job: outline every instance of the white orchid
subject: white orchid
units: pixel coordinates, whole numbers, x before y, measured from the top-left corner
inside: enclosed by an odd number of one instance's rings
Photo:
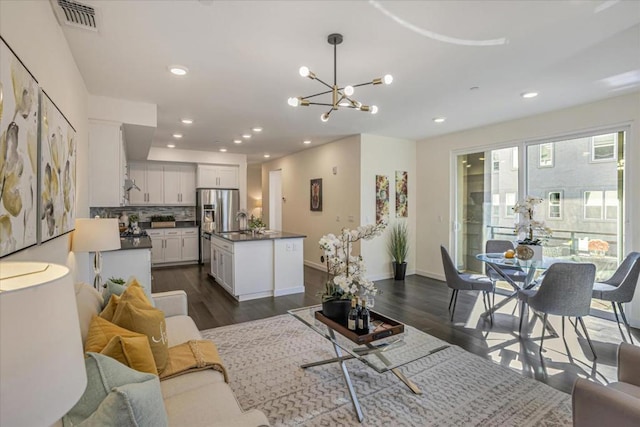
[[[546,239],[551,236],[552,230],[546,226],[545,222],[534,220],[534,216],[535,206],[543,202],[542,198],[531,196],[526,196],[524,200],[517,202],[515,206],[512,208],[514,212],[518,214],[519,219],[515,224],[515,233],[519,235],[525,235],[522,243],[538,245],[541,239]]]

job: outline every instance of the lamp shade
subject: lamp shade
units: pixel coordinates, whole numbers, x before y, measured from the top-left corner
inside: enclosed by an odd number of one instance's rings
[[[59,419],[78,401],[85,389],[87,382],[81,336],[73,281],[68,268],[60,265],[36,262],[2,262],[0,266],[0,426],[49,426]]]
[[[85,218],[75,220],[75,229],[72,242],[72,250],[75,252],[99,252],[104,251],[117,250],[121,248],[118,220],[114,218],[105,219],[101,218],[90,219]]]

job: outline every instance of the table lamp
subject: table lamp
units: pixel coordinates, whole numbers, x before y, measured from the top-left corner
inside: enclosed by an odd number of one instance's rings
[[[118,220],[114,218],[104,219],[97,217],[93,219],[84,218],[75,220],[75,230],[73,235],[72,250],[75,252],[95,252],[93,267],[95,276],[94,279],[94,286],[97,290],[101,290],[102,282],[100,274],[102,267],[102,258],[101,251],[117,250],[121,248]]]
[[[73,280],[68,268],[60,265],[38,262],[0,262],[0,426],[50,426],[74,406],[84,392],[87,382],[81,336]]]

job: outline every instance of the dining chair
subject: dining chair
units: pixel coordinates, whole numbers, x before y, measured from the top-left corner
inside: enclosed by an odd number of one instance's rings
[[[610,279],[602,282],[596,282],[593,288],[592,297],[601,300],[611,302],[618,326],[620,322],[616,308],[617,304],[631,342],[633,344],[633,339],[628,321],[624,312],[622,304],[630,302],[633,298],[640,274],[640,252],[631,252],[623,261]],[[622,330],[620,330],[623,340],[624,336]]]
[[[521,334],[523,319],[527,306],[539,312],[544,313],[542,334],[539,351],[542,352],[545,331],[547,326],[547,318],[549,314],[562,316],[562,335],[564,339],[564,316],[575,316],[581,325],[595,359],[597,357],[582,317],[589,314],[592,293],[596,269],[595,264],[585,263],[555,263],[548,268],[545,275],[537,289],[523,289],[518,291],[518,297],[522,302],[519,330]]]
[[[489,292],[495,292],[495,288],[494,284],[488,277],[475,274],[470,274],[460,273],[455,266],[448,252],[445,247],[441,245],[441,253],[446,280],[448,287],[452,289],[452,293],[449,305],[449,311],[451,311],[451,322],[453,319],[459,290],[481,291],[483,294],[483,303],[488,310],[492,310],[491,300],[489,296]],[[491,322],[493,325],[493,314],[491,314]]]
[[[513,242],[508,240],[487,240],[485,246],[485,253],[503,253],[509,250],[515,250]],[[513,267],[501,267],[500,270],[515,282],[524,282],[527,275],[520,267],[515,266]],[[485,267],[485,274],[494,282],[501,280],[505,280],[496,271],[487,264]]]

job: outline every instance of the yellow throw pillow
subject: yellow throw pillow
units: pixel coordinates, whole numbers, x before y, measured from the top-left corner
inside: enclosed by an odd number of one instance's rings
[[[131,284],[127,286],[126,290],[120,295],[120,299],[119,303],[126,302],[130,302],[141,308],[153,308],[151,303],[145,294],[143,289],[138,282],[134,279]]]
[[[164,313],[160,310],[151,307],[145,308],[140,307],[133,302],[125,301],[123,296],[118,304],[116,311],[113,318],[113,323],[121,327],[147,336],[156,364],[157,370],[159,374],[163,372],[166,366],[168,358],[168,341]]]
[[[112,320],[114,314],[120,299],[120,296],[112,294],[106,306],[99,315],[102,318],[108,321]]]
[[[85,344],[85,351],[98,353],[103,350],[114,336],[131,337],[136,337],[145,336],[144,334],[133,332],[108,321],[96,315],[94,315],[91,322]]]
[[[146,336],[128,337],[114,336],[100,353],[112,357],[125,365],[140,372],[145,372],[157,375],[157,369],[151,349],[148,340]]]

